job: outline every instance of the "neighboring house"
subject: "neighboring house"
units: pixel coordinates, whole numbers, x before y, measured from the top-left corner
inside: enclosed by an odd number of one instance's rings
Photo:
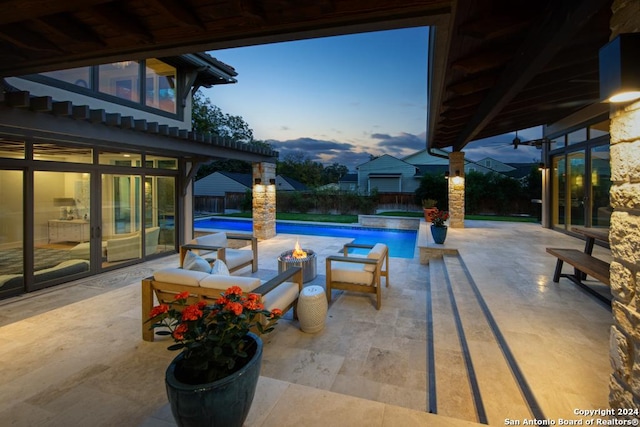
[[[224,196],[230,193],[238,193],[243,194],[248,190],[252,190],[252,175],[243,173],[235,173],[223,171],[217,171],[194,182],[194,194],[196,197],[203,196]]]
[[[354,192],[358,191],[358,173],[349,173],[340,178],[338,183],[339,187],[339,190],[344,191],[349,191]]]
[[[292,178],[280,175],[276,175],[276,191],[304,191],[309,190],[307,186]]]
[[[446,157],[448,153],[442,150],[432,150],[441,156],[433,156],[425,149],[401,159],[388,155],[384,155],[361,165],[357,167],[358,173],[345,176],[340,181],[340,189],[349,188],[364,192],[368,192],[376,188],[379,193],[414,193],[420,184],[421,177],[428,173],[437,175],[444,174],[449,171],[449,163]],[[504,163],[492,158],[488,157],[476,162],[465,160],[465,174],[474,171],[486,174],[492,172],[500,173],[521,180],[529,175],[533,163]]]
[[[276,152],[262,148],[235,144],[191,131],[191,95],[197,88],[237,82],[235,69],[203,53],[82,67],[0,80],[4,94],[0,99],[0,192],[2,199],[0,214],[0,298],[21,294],[142,261],[161,254],[175,252],[179,243],[192,238],[192,178],[199,163],[224,158],[273,163]]]

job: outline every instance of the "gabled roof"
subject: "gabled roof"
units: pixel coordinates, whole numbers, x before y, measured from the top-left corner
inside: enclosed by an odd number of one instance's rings
[[[357,182],[358,180],[358,174],[354,173],[348,173],[339,179],[339,182]]]
[[[222,171],[217,172],[241,184],[249,189],[251,189],[253,185],[252,179],[252,175],[244,173],[238,173]]]
[[[278,178],[279,177],[285,181],[295,189],[293,190],[304,191],[308,189],[306,185],[301,183],[293,178],[282,175],[278,175]]]

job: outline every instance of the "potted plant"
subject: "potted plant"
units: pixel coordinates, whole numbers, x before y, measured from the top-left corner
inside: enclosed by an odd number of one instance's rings
[[[431,222],[433,213],[437,211],[437,201],[434,199],[423,199],[422,204],[424,216],[426,222]]]
[[[175,303],[158,305],[151,310],[149,322],[158,335],[170,336],[175,341],[167,349],[181,352],[171,363],[167,369],[165,378],[167,393],[173,415],[178,426],[222,425],[227,426],[242,426],[250,408],[259,376],[262,354],[262,340],[250,330],[257,330],[260,334],[270,332],[282,314],[281,310],[275,309],[270,312],[265,310],[257,294],[243,295],[241,287],[231,286],[211,305],[204,301],[188,304],[189,292],[176,293]],[[262,315],[266,320],[264,326],[260,319]]]
[[[447,230],[447,226],[445,223],[449,218],[449,212],[435,209],[437,210],[432,216],[431,233],[435,243],[439,244],[443,244],[446,238]]]

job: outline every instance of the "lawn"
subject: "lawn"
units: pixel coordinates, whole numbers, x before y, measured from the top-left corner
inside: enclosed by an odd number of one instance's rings
[[[358,215],[340,215],[309,213],[305,214],[297,213],[276,213],[276,220],[310,221],[315,222],[329,222],[349,224],[358,223]],[[510,221],[513,222],[538,222],[535,217],[515,216],[479,215],[466,215],[464,219],[475,220]],[[414,217],[423,218],[423,212],[401,212],[393,211],[391,212],[382,212],[377,215],[384,216],[393,216]],[[252,218],[251,212],[243,212],[221,215],[227,217]]]

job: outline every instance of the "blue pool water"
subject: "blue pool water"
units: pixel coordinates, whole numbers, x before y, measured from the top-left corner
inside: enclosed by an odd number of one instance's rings
[[[276,221],[276,232],[286,234],[310,235],[348,238],[353,239],[353,243],[366,244],[385,243],[389,248],[390,257],[413,258],[417,234],[417,230],[406,230],[371,228],[348,226],[339,226],[319,224],[306,224]],[[223,230],[252,233],[252,220],[241,220],[208,218],[206,219],[195,220],[194,227],[198,229],[215,230]]]

